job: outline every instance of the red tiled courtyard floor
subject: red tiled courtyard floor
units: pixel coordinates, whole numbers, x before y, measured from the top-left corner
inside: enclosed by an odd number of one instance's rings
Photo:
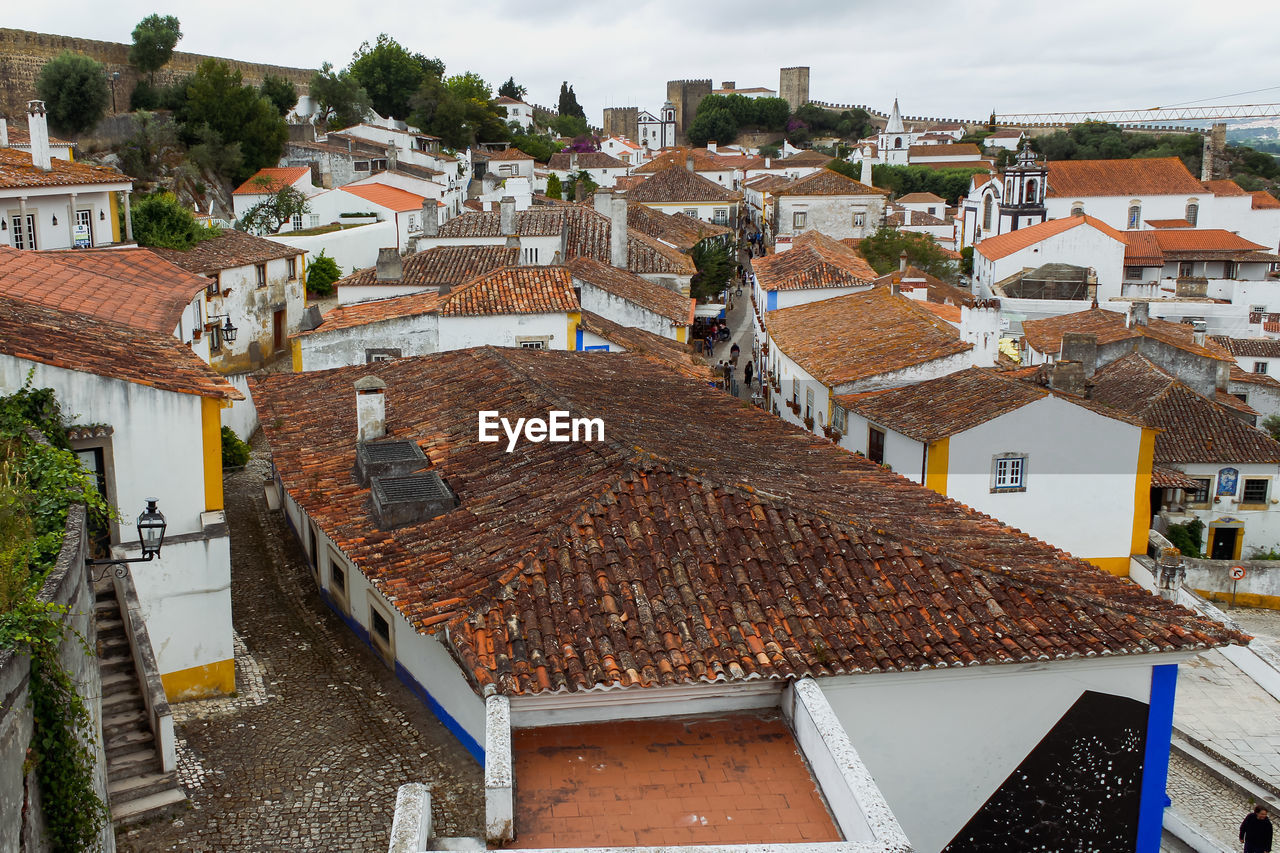
[[[777,714],[647,720],[513,730],[516,840],[509,846],[524,848],[840,841],[841,837],[784,721]]]

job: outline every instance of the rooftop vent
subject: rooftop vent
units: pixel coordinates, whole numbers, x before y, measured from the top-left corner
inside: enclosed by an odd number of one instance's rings
[[[358,479],[361,484],[368,484],[372,477],[403,477],[428,467],[428,461],[416,442],[409,440],[390,440],[392,441],[362,442],[357,443],[356,466]]]
[[[430,471],[407,476],[375,477],[370,481],[374,512],[381,528],[388,529],[426,521],[446,513],[455,507],[457,502],[452,492],[437,473]]]

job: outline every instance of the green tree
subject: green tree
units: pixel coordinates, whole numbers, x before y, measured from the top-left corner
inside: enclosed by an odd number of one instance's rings
[[[274,194],[250,207],[237,223],[237,229],[255,233],[275,234],[296,215],[307,213],[309,209],[308,199],[304,194],[292,185],[286,185],[278,189]],[[266,189],[273,183],[268,178],[260,178],[256,181]]]
[[[466,100],[475,100],[488,103],[492,98],[491,88],[488,83],[478,74],[469,71],[459,75],[451,76],[445,80],[445,84],[453,96]]]
[[[910,264],[925,272],[947,281],[955,280],[957,271],[956,265],[929,235],[913,232],[899,231],[889,226],[883,226],[859,243],[858,249],[871,266],[881,275],[898,268],[901,254],[905,251]]]
[[[564,81],[561,88],[558,101],[558,112],[561,117],[570,116],[586,119],[585,112],[578,102],[573,87]]]
[[[133,43],[129,51],[129,62],[137,69],[148,74],[149,78],[154,82],[154,73],[168,63],[171,58],[177,43],[183,37],[177,17],[152,14],[140,21],[132,32]]]
[[[759,147],[758,151],[759,157],[778,158],[780,155],[780,147],[776,144],[767,144]]]
[[[716,108],[705,112],[700,110],[687,132],[690,143],[696,146],[705,146],[709,140],[728,144],[737,138],[739,127],[731,112],[726,108]]]
[[[1204,523],[1198,518],[1189,522],[1169,525],[1166,531],[1166,538],[1185,556],[1200,557],[1202,553]]]
[[[551,121],[551,128],[559,137],[571,139],[590,134],[590,129],[584,117],[560,114]]]
[[[323,249],[320,254],[311,261],[307,268],[306,288],[309,294],[319,297],[331,296],[334,290],[333,283],[341,279],[341,271],[333,258],[328,256]]]
[[[345,70],[335,72],[331,63],[326,62],[313,76],[309,89],[310,94],[316,105],[316,123],[323,129],[338,129],[352,126],[363,121],[373,107],[368,94],[355,77]]]
[[[554,199],[562,199],[562,183],[557,174],[553,173],[549,175],[547,182],[546,197]]]
[[[761,98],[755,100],[755,119],[753,124],[764,130],[773,131],[782,131],[790,114],[790,106],[786,100],[779,98]]]
[[[243,84],[241,74],[226,63],[211,58],[203,61],[187,86],[187,100],[178,116],[185,142],[191,144],[198,139],[199,128],[206,126],[217,132],[225,143],[238,142],[242,156],[241,165],[235,172],[221,175],[232,181],[242,181],[260,169],[277,165],[288,134],[284,121],[273,104],[252,87]]]
[[[117,151],[120,157],[120,166],[125,173],[135,178],[148,181],[155,180],[161,160],[165,152],[174,148],[177,144],[176,128],[172,122],[164,119],[158,119],[154,113],[139,110],[132,115],[134,132]]]
[[[251,456],[251,446],[245,442],[229,427],[223,426],[221,430],[221,441],[222,461],[224,468],[236,468],[244,466],[249,460]]]
[[[219,132],[206,125],[196,128],[193,143],[188,145],[187,156],[189,161],[199,169],[206,173],[225,176],[242,173],[243,157],[239,142],[225,142]]]
[[[293,82],[284,77],[268,74],[264,76],[260,90],[262,94],[274,105],[281,116],[286,116],[298,102],[298,92]]]
[[[141,246],[185,250],[190,248],[200,241],[217,235],[215,230],[200,226],[195,220],[192,212],[179,202],[175,195],[165,192],[158,192],[141,198],[130,207],[135,241]]]
[[[440,60],[429,58],[419,53],[411,53],[386,33],[381,33],[372,47],[366,40],[354,54],[348,70],[367,93],[374,109],[381,115],[403,120],[408,118],[412,112],[411,98],[427,79],[443,77],[444,65]]]
[[[1267,417],[1262,421],[1261,426],[1273,439],[1280,441],[1280,415],[1272,414]]]
[[[65,51],[42,66],[36,82],[37,95],[45,102],[49,124],[56,130],[71,135],[78,135],[92,129],[103,116],[110,102],[109,88],[102,65],[85,55]]]
[[[553,154],[560,150],[563,146],[546,135],[540,135],[520,133],[516,133],[511,136],[511,145],[528,154],[541,163],[547,162]]]
[[[523,101],[527,93],[527,89],[524,86],[516,84],[513,77],[509,77],[509,79],[499,87],[497,95]]]
[[[735,264],[728,246],[716,241],[702,240],[689,252],[697,271],[690,281],[691,293],[695,298],[705,300],[712,298],[726,288],[734,271]]]

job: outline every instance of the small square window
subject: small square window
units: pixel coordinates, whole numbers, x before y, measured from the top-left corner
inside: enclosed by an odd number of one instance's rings
[[[993,461],[991,492],[1007,491],[1026,491],[1026,479],[1027,457],[1023,455],[1007,455],[996,457]]]
[[[332,582],[335,589],[340,592],[345,593],[346,589],[346,585],[345,570],[335,562],[331,561],[331,570]]]
[[[521,348],[542,350],[547,348],[546,345],[546,341],[542,340],[527,340],[520,343]]]
[[[806,227],[807,217],[807,211],[795,211],[793,214],[793,229],[798,231]]]
[[[1270,480],[1265,478],[1244,479],[1243,493],[1241,503],[1246,504],[1265,505],[1269,499],[1269,490]]]
[[[1186,499],[1189,504],[1206,504],[1210,501],[1211,478],[1206,478],[1196,477],[1191,479],[1197,484],[1194,488],[1186,490]]]
[[[1268,363],[1264,361],[1255,361],[1253,368],[1253,372],[1256,374],[1267,374],[1268,370]]]
[[[1143,273],[1143,268],[1139,266],[1125,266],[1125,278],[1131,280],[1141,280]]]
[[[267,281],[267,264],[255,264],[256,280],[256,284],[258,288],[266,287]]]
[[[386,644],[390,644],[391,631],[389,622],[377,608],[370,606],[370,623],[372,631],[376,637]]]

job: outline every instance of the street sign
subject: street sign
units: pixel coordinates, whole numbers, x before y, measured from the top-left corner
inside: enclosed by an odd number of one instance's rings
[[[1236,580],[1243,579],[1246,575],[1246,569],[1242,566],[1234,566],[1230,568],[1229,572],[1231,579]]]

